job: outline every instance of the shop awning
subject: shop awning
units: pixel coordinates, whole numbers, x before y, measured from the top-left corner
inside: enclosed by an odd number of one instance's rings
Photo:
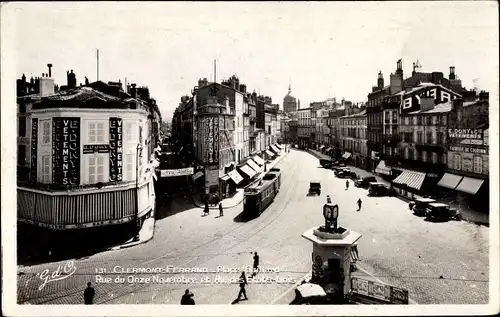
[[[227,174],[219,178],[223,181],[226,181],[230,179],[229,175]]]
[[[261,171],[260,170],[260,167],[258,165],[254,160],[250,159],[247,162],[247,163],[251,168],[257,172]]]
[[[460,183],[456,188],[457,191],[459,191],[473,195],[477,193],[477,192],[483,184],[484,180],[467,177],[464,177],[462,181]]]
[[[261,165],[261,166],[265,164],[265,161],[259,156],[257,155],[253,157],[253,159],[257,164]]]
[[[275,154],[268,150],[265,150],[265,153],[270,156],[272,157],[276,155]]]
[[[241,172],[242,172],[248,176],[250,178],[252,178],[257,173],[248,165],[244,165],[240,167]]]
[[[448,188],[454,190],[463,178],[463,176],[460,176],[448,173],[445,173],[437,185],[443,187]]]
[[[277,143],[275,144],[277,148],[282,149],[283,149],[283,146],[280,144]]]
[[[321,150],[326,147],[323,145],[322,144],[319,148],[319,150]]]
[[[243,181],[243,177],[235,170],[233,170],[227,174],[229,175],[229,176],[235,183],[237,185]]]
[[[193,181],[197,180],[199,178],[204,175],[204,173],[200,171],[196,173],[192,176]]]
[[[375,170],[376,173],[388,175],[390,176],[391,174],[391,168],[386,166],[384,160],[381,160]]]
[[[394,179],[393,183],[400,184],[405,184],[409,187],[417,190],[421,190],[420,189],[425,179],[426,174],[424,173],[406,170],[402,170],[404,171],[395,179]]]
[[[347,159],[351,156],[351,153],[349,152],[345,152],[342,157],[342,158]]]
[[[279,153],[280,151],[280,149],[275,145],[271,145],[271,148],[274,152]]]

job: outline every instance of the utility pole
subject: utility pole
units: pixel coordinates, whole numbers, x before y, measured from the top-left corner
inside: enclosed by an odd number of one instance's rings
[[[97,64],[97,81],[99,81],[99,50],[98,48],[96,52]]]

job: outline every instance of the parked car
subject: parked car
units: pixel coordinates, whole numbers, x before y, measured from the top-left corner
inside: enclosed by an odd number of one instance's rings
[[[320,165],[325,168],[331,168],[332,164],[334,163],[332,159],[325,158],[327,159],[320,159],[319,162],[320,160]]]
[[[362,178],[355,181],[354,184],[357,187],[361,187],[363,188],[368,187],[369,183],[373,183],[377,182],[377,180],[375,176],[366,176]]]
[[[335,169],[334,175],[335,174],[337,177],[338,175],[339,174],[344,171],[350,171],[350,168],[346,167],[341,167],[343,168],[339,168]]]
[[[321,183],[318,181],[311,181],[310,184],[309,191],[309,195],[313,195],[315,194],[319,196],[320,194],[321,196]]]
[[[340,169],[346,168],[346,165],[345,164],[338,161],[334,162],[334,163],[332,167],[332,170],[336,171]]]
[[[369,185],[368,190],[368,194],[372,196],[393,196],[396,194],[395,193],[394,189],[390,188],[390,187],[382,183],[376,182],[370,182]]]
[[[433,199],[429,198],[419,198],[409,203],[410,209],[411,211],[412,209],[415,215],[424,216],[426,215],[426,210],[429,204],[437,202]]]
[[[352,178],[356,179],[357,178],[357,174],[349,169],[342,169],[344,170],[340,170],[337,174],[337,177],[340,178]]]
[[[426,209],[426,215],[428,219],[435,220],[441,220],[460,219],[460,215],[458,211],[456,209],[452,208],[448,205],[443,203],[429,203]]]

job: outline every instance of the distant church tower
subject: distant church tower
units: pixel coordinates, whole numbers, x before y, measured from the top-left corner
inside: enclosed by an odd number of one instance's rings
[[[290,82],[288,90],[288,94],[284,97],[283,102],[283,109],[285,113],[289,113],[296,112],[298,108],[297,105],[297,99],[291,95],[292,90],[291,88],[291,84]]]

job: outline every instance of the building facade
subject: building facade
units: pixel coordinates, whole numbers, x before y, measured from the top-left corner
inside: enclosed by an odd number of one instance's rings
[[[350,160],[354,166],[366,169],[368,152],[366,134],[367,136],[367,123],[366,110],[361,110],[357,107],[345,112],[352,112],[354,113],[339,118],[340,122],[340,128],[341,148],[343,152],[342,158],[345,160]]]
[[[312,108],[305,108],[297,110],[297,122],[298,120],[297,130],[298,146],[303,149],[312,147],[311,137],[312,129],[312,112],[313,112]]]

